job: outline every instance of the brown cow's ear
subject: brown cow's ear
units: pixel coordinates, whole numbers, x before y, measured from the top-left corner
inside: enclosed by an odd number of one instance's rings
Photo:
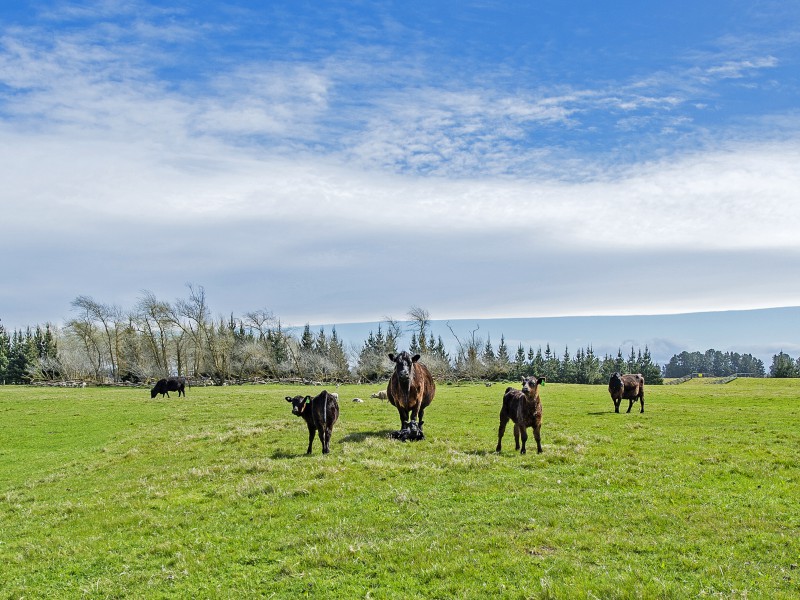
[[[542,385],[546,382],[546,378],[545,377],[541,377],[538,379],[538,383]]]
[[[412,358],[412,362],[416,362],[422,357],[418,354],[415,354]]]

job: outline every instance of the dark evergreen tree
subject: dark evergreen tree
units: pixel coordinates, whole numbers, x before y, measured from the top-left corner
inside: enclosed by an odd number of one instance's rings
[[[332,329],[331,338],[329,344],[329,359],[333,368],[332,374],[337,381],[342,381],[348,378],[349,374],[349,364],[343,343],[339,338],[335,326]]]
[[[583,373],[582,377],[587,384],[593,384],[600,383],[603,379],[600,372],[600,361],[595,355],[591,346],[589,346],[583,354]]]
[[[798,370],[795,361],[787,354],[781,351],[779,354],[773,356],[773,361],[770,367],[770,376],[776,378],[791,378],[798,377]]]
[[[440,335],[437,340],[436,345],[431,347],[433,348],[432,353],[434,357],[442,361],[449,363],[450,359],[448,354],[444,343]]]
[[[559,360],[556,355],[552,352],[548,343],[545,350],[544,357],[544,376],[547,381],[556,382],[560,381],[560,371],[561,369]]]
[[[565,351],[561,362],[559,366],[557,381],[561,383],[575,383],[576,372],[575,371],[575,366],[570,356],[568,347],[565,347]]]
[[[318,356],[323,358],[327,358],[329,353],[329,346],[326,334],[325,335],[324,327],[321,327],[314,342],[314,351]]]
[[[503,335],[501,335],[501,340],[498,349],[495,364],[496,362],[496,372],[495,376],[497,380],[508,379],[511,374],[512,369],[512,365],[507,346]]]
[[[631,351],[627,361],[625,367],[624,367],[627,373],[637,373],[637,364],[638,364],[635,351],[633,346],[631,346]]]
[[[646,385],[659,385],[663,383],[663,380],[660,366],[652,362],[652,358],[648,347],[646,345],[644,352],[639,360],[638,368],[637,372],[643,375]]]
[[[300,347],[302,351],[312,352],[314,349],[314,337],[310,329],[310,325],[307,323],[304,328],[304,330],[300,340]]]
[[[543,376],[547,378],[548,368],[547,368],[545,359],[543,356],[541,347],[538,348],[531,362],[531,369],[530,374],[535,375],[539,377]]]
[[[39,376],[47,380],[53,380],[60,377],[60,373],[58,359],[58,351],[57,344],[50,325],[48,323],[43,329],[39,326],[37,326],[33,336],[33,343],[37,352],[37,363],[39,372]]]
[[[514,379],[518,379],[526,374],[526,354],[523,346],[521,342],[517,349],[513,365],[513,370],[512,374]]]
[[[492,363],[496,360],[496,356],[492,345],[490,337],[487,336],[487,341],[484,347],[482,355],[482,360],[486,363]]]
[[[22,384],[30,383],[32,379],[32,371],[35,370],[38,357],[38,353],[31,330],[28,328],[25,333],[15,330],[12,336],[7,369],[7,375],[8,379],[11,383]]]
[[[416,336],[416,333],[412,333],[411,341],[409,347],[409,352],[413,355],[421,353],[421,348]]]
[[[0,385],[8,378],[8,372],[7,374],[11,345],[11,339],[2,324],[0,322]]]

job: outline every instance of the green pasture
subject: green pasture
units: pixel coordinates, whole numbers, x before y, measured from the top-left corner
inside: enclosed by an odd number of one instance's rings
[[[327,456],[316,439],[312,456],[304,455],[307,439],[305,424],[293,415],[283,397],[322,389],[273,385],[188,389],[186,398],[150,399],[148,389],[0,387],[0,598],[670,598],[799,598],[800,587],[800,380],[738,380],[722,386],[703,381],[647,388],[645,413],[615,414],[605,387],[549,384],[541,389],[544,414],[542,455],[515,453],[512,427],[506,431],[503,453],[494,453],[503,385],[441,385],[425,419],[427,440],[406,444],[386,437],[400,425],[395,408],[368,396],[380,386],[339,387],[341,415]]]

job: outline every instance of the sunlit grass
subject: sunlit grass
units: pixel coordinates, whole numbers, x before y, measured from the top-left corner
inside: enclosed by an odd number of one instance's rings
[[[312,456],[306,456],[306,426],[292,414],[283,396],[319,389],[264,386],[189,389],[187,398],[150,400],[148,390],[106,388],[84,389],[0,388],[0,597],[137,597],[506,598],[648,598],[725,597],[794,598],[800,594],[800,486],[800,380],[738,380],[726,385],[688,384],[647,388],[646,413],[616,414],[604,386],[548,385],[541,390],[544,409],[543,454],[515,454],[508,429],[502,455],[494,454],[503,385],[440,386],[426,417],[426,441],[407,444],[386,438],[400,424],[396,411],[387,402],[367,399],[377,386],[339,387],[341,413],[327,457],[316,439]]]

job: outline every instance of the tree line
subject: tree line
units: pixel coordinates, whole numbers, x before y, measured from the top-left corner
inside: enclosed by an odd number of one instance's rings
[[[98,383],[145,382],[171,375],[179,375],[216,384],[257,380],[323,382],[377,382],[388,378],[394,365],[386,356],[401,349],[398,343],[410,333],[409,352],[419,353],[437,379],[501,381],[533,374],[546,377],[550,382],[593,384],[606,383],[613,371],[642,373],[648,383],[662,383],[662,377],[677,377],[697,371],[721,376],[745,372],[764,377],[764,363],[748,354],[709,352],[685,352],[674,356],[664,368],[653,362],[648,348],[633,349],[625,357],[620,348],[616,355],[596,355],[591,347],[558,353],[549,347],[508,348],[503,335],[497,345],[478,336],[478,328],[462,339],[451,330],[457,346],[449,353],[442,338],[431,333],[429,312],[416,306],[408,311],[410,330],[403,331],[401,323],[388,317],[360,344],[346,348],[336,329],[312,331],[307,323],[302,330],[288,329],[268,310],[251,311],[243,316],[214,316],[202,286],[189,285],[187,297],[168,303],[146,290],[129,311],[99,302],[88,296],[79,296],[71,303],[74,316],[61,327],[46,325],[8,333],[0,322],[0,382],[77,381]],[[799,376],[800,364],[782,353],[776,356],[769,374],[774,377]]]
[[[693,373],[701,373],[721,377],[725,377],[740,374],[746,374],[756,377],[765,377],[765,367],[763,361],[749,354],[741,354],[734,352],[724,352],[710,349],[703,353],[698,351],[692,352],[685,351],[674,355],[664,367],[664,376],[670,378],[677,378],[684,377]],[[776,375],[771,368],[770,373],[772,377],[784,375]]]

